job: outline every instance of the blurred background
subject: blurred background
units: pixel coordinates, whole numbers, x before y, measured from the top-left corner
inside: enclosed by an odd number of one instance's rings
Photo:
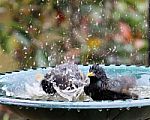
[[[18,69],[28,68],[35,67],[52,66],[72,60],[79,64],[90,64],[94,63],[109,64],[125,64],[148,65],[148,44],[147,35],[148,25],[147,21],[148,17],[148,0],[78,0],[0,0],[0,72],[11,71]],[[1,114],[3,120],[9,120],[12,113],[3,107],[1,107],[0,110],[4,111],[8,111],[8,114]]]

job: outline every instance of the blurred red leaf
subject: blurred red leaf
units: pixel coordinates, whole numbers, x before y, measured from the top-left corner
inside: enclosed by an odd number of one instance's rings
[[[119,25],[120,30],[120,34],[124,37],[124,42],[126,43],[130,43],[132,39],[132,33],[131,29],[129,25],[123,22],[120,22]]]
[[[59,25],[65,20],[65,16],[63,12],[59,10],[57,10],[56,17],[57,21],[57,25]]]

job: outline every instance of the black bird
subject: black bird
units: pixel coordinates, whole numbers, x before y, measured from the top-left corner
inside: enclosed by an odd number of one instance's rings
[[[67,90],[65,91],[77,90],[78,88],[83,86],[84,85],[84,81],[86,76],[82,74],[80,70],[78,69],[78,65],[77,65],[73,63],[64,63],[66,64],[61,64],[57,66],[56,67],[51,69],[44,77],[45,78],[41,81],[41,85],[44,91],[48,94],[53,95],[59,91],[56,90],[60,89],[58,90]]]
[[[120,79],[112,80],[107,77],[105,72],[104,69],[97,64],[94,64],[89,70],[88,76],[90,79],[90,84],[84,87],[84,92],[94,100],[116,100],[121,99],[123,100],[133,98],[137,98],[138,96],[129,92],[129,88],[135,87],[134,86],[136,82],[134,78],[127,77],[122,77],[118,78]]]

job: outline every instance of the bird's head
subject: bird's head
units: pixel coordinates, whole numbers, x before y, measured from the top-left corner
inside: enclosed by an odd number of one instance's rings
[[[87,75],[90,79],[98,81],[102,80],[106,80],[107,78],[106,74],[103,68],[98,65],[100,64],[94,64],[91,68],[90,66],[89,73]]]

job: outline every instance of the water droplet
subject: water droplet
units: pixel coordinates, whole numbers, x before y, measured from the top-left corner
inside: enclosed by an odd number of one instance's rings
[[[40,29],[38,32],[39,33],[41,33]]]
[[[77,112],[80,112],[80,109],[77,109]]]
[[[23,50],[27,50],[27,47],[25,46],[24,45]]]
[[[102,112],[102,109],[97,110],[100,112]]]
[[[26,29],[25,33],[29,33]]]
[[[33,28],[33,26],[31,25],[28,27]]]
[[[80,9],[78,9],[78,12],[80,12]]]
[[[36,65],[36,62],[34,60],[33,65]]]
[[[68,6],[67,9],[67,13],[69,13],[70,12]]]
[[[57,0],[57,5],[59,5],[59,0]]]
[[[97,22],[95,24],[97,27],[99,23]]]
[[[145,27],[148,27],[148,24],[145,24]]]
[[[54,110],[52,109],[54,108],[50,108],[50,111]]]

